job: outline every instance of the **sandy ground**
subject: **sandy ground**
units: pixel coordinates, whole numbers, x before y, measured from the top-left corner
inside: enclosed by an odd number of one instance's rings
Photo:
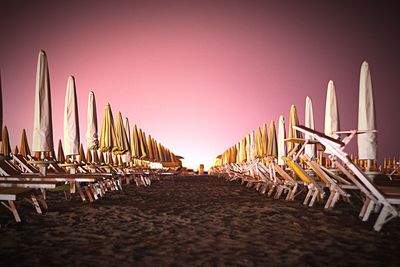
[[[145,188],[128,185],[123,192],[113,192],[92,204],[81,203],[76,195],[71,201],[64,200],[62,193],[49,193],[49,210],[43,215],[37,215],[30,206],[23,204],[18,205],[24,222],[18,224],[14,223],[11,216],[3,206],[0,213],[0,262],[10,263],[14,266],[134,266],[231,266],[400,266],[400,225],[398,219],[388,223],[380,234],[372,231],[372,222],[363,223],[357,218],[359,204],[356,200],[353,207],[347,204],[339,204],[334,210],[324,211],[321,207],[309,208],[303,207],[299,201],[291,203],[270,199],[249,188],[211,176],[199,177],[177,177],[155,182],[151,187]]]

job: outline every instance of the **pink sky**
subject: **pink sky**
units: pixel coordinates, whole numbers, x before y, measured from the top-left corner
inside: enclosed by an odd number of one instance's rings
[[[87,100],[89,89],[96,93],[100,127],[105,104],[110,101],[114,114],[119,111],[139,126],[177,154],[184,156],[188,165],[194,167],[201,163],[212,164],[213,158],[259,125],[283,114],[287,118],[291,104],[296,104],[302,122],[306,95],[310,96],[313,100],[317,130],[323,130],[325,96],[328,80],[334,80],[337,92],[342,129],[354,129],[357,125],[358,85],[360,67],[363,60],[369,61],[375,93],[379,149],[378,156],[400,156],[397,136],[399,131],[398,114],[399,93],[397,84],[399,52],[399,19],[389,2],[384,9],[377,4],[331,4],[306,1],[265,2],[251,1],[134,1],[104,2],[98,1],[34,2],[9,1],[0,8],[0,61],[4,106],[4,124],[8,126],[12,144],[19,144],[22,127],[26,128],[30,142],[33,123],[33,110],[37,56],[40,49],[44,49],[48,55],[53,103],[53,119],[55,144],[62,136],[64,101],[68,74],[76,77],[80,117],[81,139],[85,142]]]

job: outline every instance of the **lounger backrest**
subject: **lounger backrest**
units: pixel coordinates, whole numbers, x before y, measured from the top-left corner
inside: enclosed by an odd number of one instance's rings
[[[14,160],[20,164],[23,169],[30,173],[39,173],[39,170],[27,161],[23,156],[23,155],[18,154],[14,154],[13,157]]]
[[[0,162],[0,172],[2,176],[11,176],[20,175],[21,173],[10,165],[9,164],[5,159],[1,159]]]
[[[56,163],[51,163],[50,166],[56,173],[66,173],[66,171],[60,166]]]
[[[305,172],[298,164],[288,157],[282,157],[283,159],[288,165],[297,175],[301,180],[307,184],[311,183],[311,181],[307,174]]]

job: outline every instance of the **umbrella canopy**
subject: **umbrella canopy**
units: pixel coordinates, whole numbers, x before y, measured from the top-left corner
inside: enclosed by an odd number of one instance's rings
[[[22,132],[21,141],[19,150],[20,154],[26,157],[29,155],[31,155],[30,150],[28,143],[27,137],[25,129],[23,129]]]
[[[64,140],[65,152],[67,156],[72,155],[78,155],[79,153],[80,138],[79,129],[79,122],[78,107],[76,91],[75,77],[71,76],[68,78],[67,85],[64,113]]]
[[[314,130],[314,122],[313,109],[312,102],[311,98],[307,96],[306,98],[305,113],[305,126],[309,128]],[[317,156],[316,153],[316,146],[313,144],[307,144],[305,148],[305,152],[310,158],[314,158]],[[312,137],[307,134],[305,134],[305,139],[312,139]]]
[[[140,148],[140,159],[146,159],[147,157],[147,155],[145,145],[145,139],[143,139],[143,134],[141,129],[139,127],[138,134],[138,140]]]
[[[145,159],[148,160],[149,158],[149,149],[147,145],[147,139],[146,134],[142,129],[142,138],[144,147],[146,154],[147,155]]]
[[[117,145],[115,149],[114,148],[114,153],[117,155],[121,155],[129,151],[129,146],[128,137],[127,137],[122,116],[121,112],[118,112],[117,114],[115,126],[115,130],[116,142]]]
[[[86,162],[86,159],[84,149],[82,144],[80,144],[79,149],[79,155],[78,162],[83,163],[81,162]]]
[[[37,67],[36,86],[34,108],[34,118],[33,137],[32,150],[35,152],[49,152],[53,150],[53,139],[52,116],[51,98],[50,85],[50,81],[48,67],[47,57],[44,51],[39,52]]]
[[[16,145],[13,152],[15,155],[19,154],[19,150],[17,145]]]
[[[268,137],[268,141],[269,139],[267,150],[267,156],[273,157],[276,158],[278,157],[277,145],[277,141],[275,124],[273,120],[272,119],[269,126]]]
[[[139,140],[137,127],[136,124],[135,124],[132,130],[131,150],[131,151],[133,159],[134,158],[140,158],[141,153],[141,149]]]
[[[86,158],[86,162],[88,163],[92,163],[93,161],[92,156],[92,152],[91,154],[92,150],[89,148],[87,149]]]
[[[104,164],[105,162],[104,156],[103,152],[100,151],[99,156],[99,161],[97,161],[101,164]]]
[[[114,122],[111,108],[110,104],[107,104],[105,108],[101,131],[100,136],[100,150],[103,152],[109,152],[114,150],[117,146],[116,136],[115,133]]]
[[[262,133],[261,132],[262,136],[261,138],[262,144],[262,155],[263,157],[267,156],[268,139],[267,128],[267,127],[266,123],[263,124]]]
[[[4,126],[2,132],[2,138],[1,151],[2,155],[6,156],[7,157],[9,156],[11,152],[11,148],[9,138],[8,130],[6,126]]]
[[[251,140],[250,133],[246,135],[246,162],[252,161],[251,160]]]
[[[58,146],[58,153],[57,158],[58,162],[63,163],[66,161],[64,152],[62,144],[61,139],[59,139]]]
[[[130,125],[129,120],[126,116],[124,123],[124,128],[128,139],[129,149],[129,153],[130,151],[131,144],[131,140]]]
[[[369,65],[368,63],[364,61],[361,67],[360,77],[359,92],[359,98],[358,121],[358,130],[376,130],[375,113],[373,92],[372,83]],[[365,133],[357,135],[358,147],[358,154],[360,159],[368,159],[370,160],[377,159],[377,135],[375,131],[371,133]]]
[[[338,131],[339,131],[339,117],[337,101],[336,94],[335,86],[333,82],[334,81],[329,81],[327,91],[326,105],[325,114],[325,131],[324,129],[325,134],[329,136],[334,138],[338,138],[339,136],[333,132]]]
[[[240,155],[241,153],[241,159],[240,163],[245,163],[247,160],[247,143],[246,145],[247,138],[243,138],[241,141],[240,146],[240,151],[241,149]]]
[[[93,150],[93,163],[100,163],[99,155],[97,150]],[[100,153],[102,154],[101,151]]]
[[[164,162],[165,161],[163,155],[162,150],[162,146],[159,142],[157,145],[157,148],[159,155],[160,162]]]
[[[90,91],[89,93],[88,100],[88,105],[87,124],[86,139],[87,143],[87,147],[90,149],[97,149],[99,144],[98,137],[97,111],[95,96],[94,92]]]
[[[153,161],[155,157],[154,158],[153,149],[151,138],[151,135],[148,135],[147,140],[147,145],[149,153],[149,160],[152,161]]]
[[[299,125],[299,121],[297,111],[297,109],[295,105],[292,105],[290,111],[289,123],[288,136],[289,140],[291,138],[301,138],[301,133],[294,129],[293,126],[297,126]],[[292,148],[293,150],[294,145],[292,142],[289,142],[287,147],[289,152]]]
[[[278,153],[278,164],[280,165],[284,165],[284,161],[283,161],[282,157],[286,156],[286,142],[285,144],[286,135],[284,118],[282,115],[279,117],[278,130],[278,145],[277,149]]]
[[[262,158],[263,156],[262,138],[262,132],[260,127],[258,127],[256,131],[255,142],[255,154],[256,158]]]
[[[160,162],[159,154],[158,151],[157,146],[157,142],[153,137],[152,139],[152,146],[154,159],[156,162]]]

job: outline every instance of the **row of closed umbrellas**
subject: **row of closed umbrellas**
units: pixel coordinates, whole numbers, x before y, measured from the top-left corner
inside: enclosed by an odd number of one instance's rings
[[[133,162],[132,160],[161,162],[180,162],[182,157],[176,155],[156,140],[150,135],[146,135],[146,133],[135,124],[131,129],[128,118],[123,118],[121,112],[117,113],[115,123],[110,103],[106,105],[99,137],[98,132],[96,100],[94,92],[90,91],[88,101],[88,110],[86,139],[88,150],[87,157],[95,162],[97,159],[98,153],[93,153],[99,150],[101,158],[103,152],[116,155],[125,163]],[[40,157],[44,158],[48,152],[54,153],[51,96],[48,62],[45,51],[40,51],[38,56],[35,99],[34,110],[34,124],[33,133],[32,152],[40,153]],[[59,144],[59,158],[63,154],[72,159],[82,153],[83,148],[81,143],[79,122],[78,103],[75,79],[73,76],[68,76],[64,113],[64,151],[60,139]],[[2,154],[6,155],[10,153],[10,148],[7,129],[5,126],[2,136]],[[19,152],[25,156],[31,154],[24,129],[22,133],[21,143]]]
[[[294,142],[285,142],[286,138],[291,139],[302,138],[301,133],[295,130],[292,126],[299,125],[299,120],[296,106],[292,105],[290,110],[288,132],[287,136],[286,131],[284,118],[281,114],[278,121],[278,132],[276,129],[274,120],[270,121],[268,132],[266,123],[249,133],[237,143],[224,151],[221,155],[217,156],[216,165],[219,166],[223,164],[251,162],[257,158],[264,158],[268,157],[276,159],[280,165],[284,164],[282,157],[286,155],[294,146]],[[377,160],[377,139],[375,117],[375,111],[371,75],[369,65],[365,60],[361,65],[359,91],[358,118],[358,130],[363,131],[370,131],[357,136],[358,146],[358,158],[368,160]],[[325,121],[324,130],[325,134],[336,139],[339,138],[340,125],[338,104],[334,82],[329,80],[328,84],[325,111]],[[307,96],[306,98],[304,126],[315,130],[313,106],[311,98]],[[314,144],[310,144],[305,146],[305,152],[310,158],[317,157],[317,151]],[[305,139],[311,139],[307,136],[304,136]]]

